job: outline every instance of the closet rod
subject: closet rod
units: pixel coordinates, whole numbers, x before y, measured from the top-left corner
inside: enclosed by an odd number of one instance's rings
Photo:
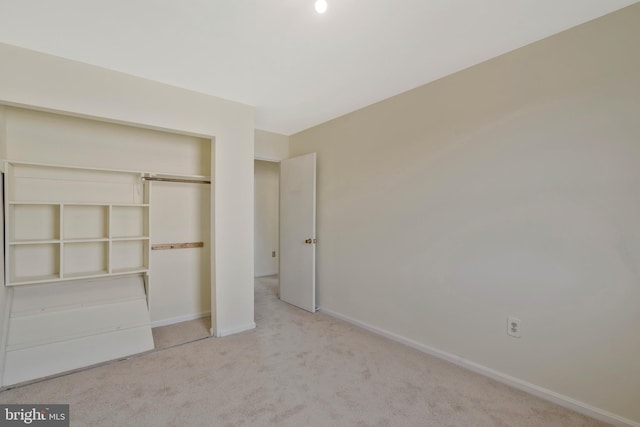
[[[148,181],[156,181],[171,182],[186,183],[207,184],[211,184],[210,180],[185,179],[181,178],[168,178],[148,176],[143,176],[142,179]]]

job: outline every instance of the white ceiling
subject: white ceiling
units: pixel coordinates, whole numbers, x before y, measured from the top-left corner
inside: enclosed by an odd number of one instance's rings
[[[257,128],[288,135],[405,91],[631,4],[639,0],[328,0],[329,9],[323,16],[315,13],[313,0],[0,0],[0,41],[83,62],[255,106]]]

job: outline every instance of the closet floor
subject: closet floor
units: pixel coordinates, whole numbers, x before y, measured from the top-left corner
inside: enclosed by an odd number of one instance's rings
[[[153,328],[152,332],[155,346],[155,350],[163,349],[190,342],[210,337],[211,320],[209,316],[189,321]]]

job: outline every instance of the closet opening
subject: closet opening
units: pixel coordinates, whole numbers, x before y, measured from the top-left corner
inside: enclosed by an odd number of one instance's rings
[[[151,246],[151,264],[154,269],[153,289],[150,307],[152,331],[156,350],[186,343],[210,337],[211,323],[211,275],[210,262],[211,256],[210,227],[211,184],[209,180],[175,179],[152,177],[150,181],[152,203],[163,208],[151,210],[150,227],[154,231]]]
[[[3,280],[0,290],[0,386],[9,386],[103,363],[151,350],[177,345],[211,336],[213,188],[211,184],[213,140],[208,138],[16,107],[0,106],[0,134],[4,135],[0,145],[3,193]]]

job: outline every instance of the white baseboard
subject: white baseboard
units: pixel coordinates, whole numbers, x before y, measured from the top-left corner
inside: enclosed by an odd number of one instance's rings
[[[251,322],[250,324],[244,325],[239,327],[221,330],[218,336],[219,337],[223,337],[254,329],[256,328],[256,326],[255,322]]]
[[[538,397],[601,421],[620,427],[640,427],[640,423],[628,419],[552,391],[500,372],[438,349],[431,347],[382,329],[319,306],[319,311],[331,316],[408,346],[428,354],[453,363],[457,365]]]
[[[170,325],[187,321],[198,319],[203,317],[210,316],[211,312],[201,312],[203,313],[198,313],[181,316],[151,322],[151,327],[153,328],[157,327]]]

